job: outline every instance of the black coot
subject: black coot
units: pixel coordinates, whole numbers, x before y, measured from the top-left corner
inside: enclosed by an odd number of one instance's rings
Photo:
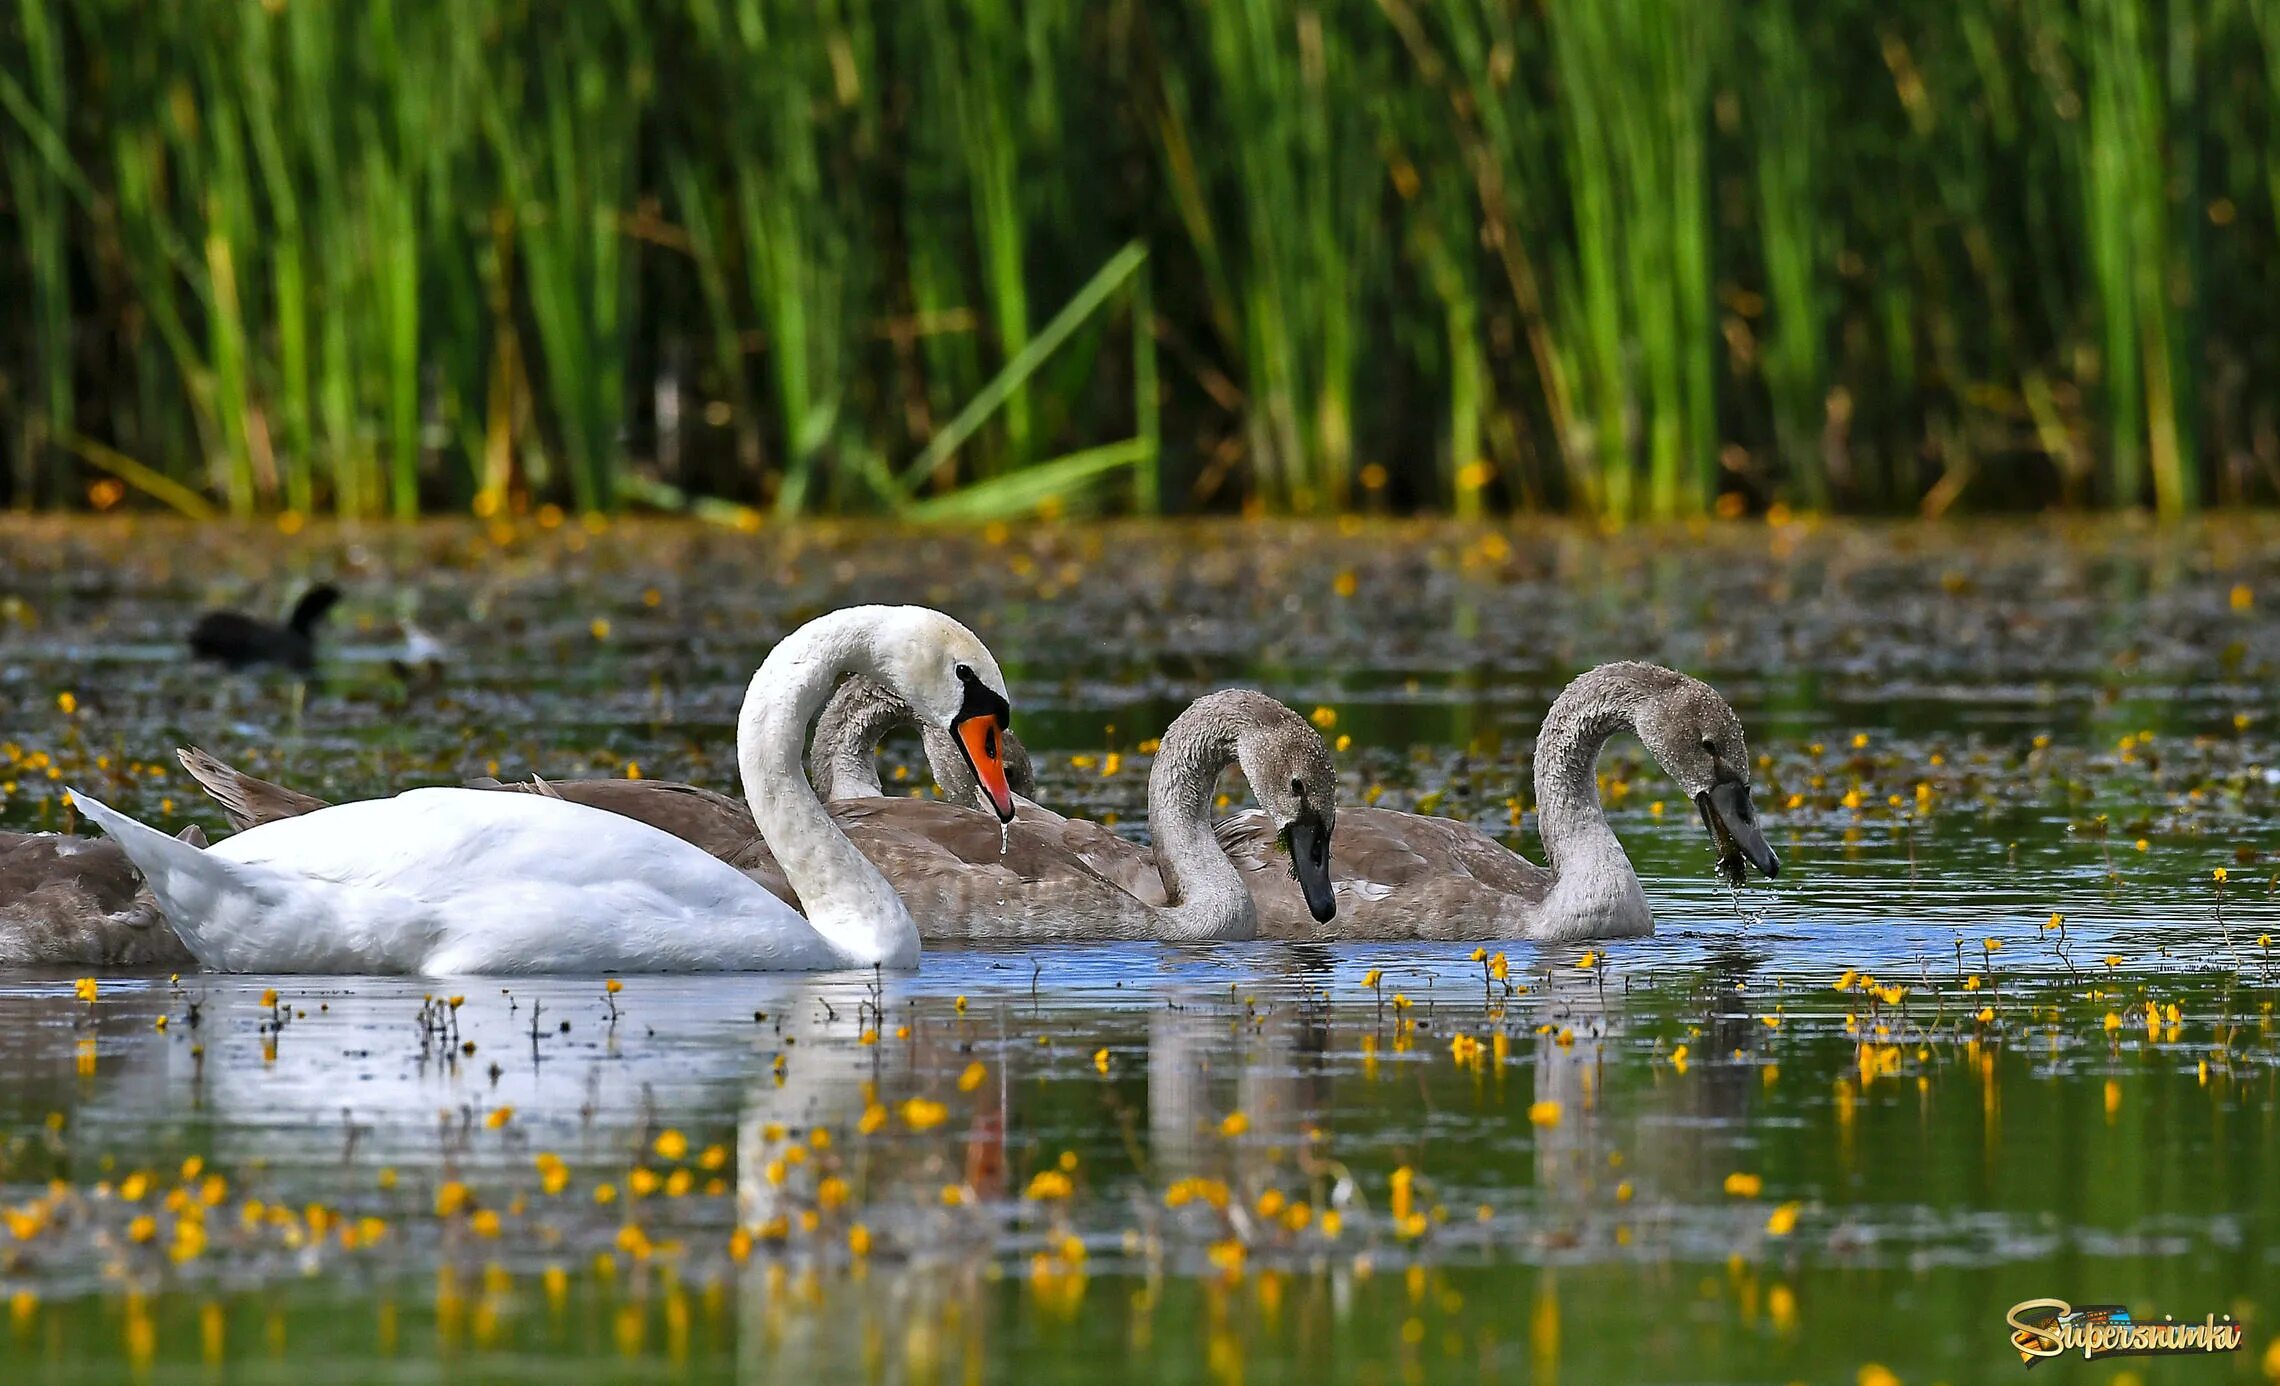
[[[227,609],[203,614],[188,637],[194,656],[217,661],[235,670],[272,663],[306,674],[315,671],[315,627],[341,596],[339,589],[328,583],[320,583],[302,595],[283,625]]]

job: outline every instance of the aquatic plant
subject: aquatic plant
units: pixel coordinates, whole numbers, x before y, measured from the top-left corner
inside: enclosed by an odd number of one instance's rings
[[[2271,5],[1929,3],[1532,5],[1516,0],[1180,0],[1169,5],[722,0],[578,5],[566,18],[506,0],[452,6],[203,4],[147,14],[123,0],[24,0],[0,19],[1,504],[363,515],[663,506],[745,523],[824,510],[985,520],[1044,508],[1567,509],[1621,518],[1786,509],[2151,505],[2166,513],[2275,496],[2271,414],[2252,386],[2274,374],[2280,22]]]

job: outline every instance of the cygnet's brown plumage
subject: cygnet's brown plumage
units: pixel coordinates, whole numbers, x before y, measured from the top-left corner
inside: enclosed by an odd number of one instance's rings
[[[1644,663],[1614,663],[1576,677],[1547,713],[1535,752],[1535,788],[1547,866],[1530,862],[1467,823],[1376,808],[1354,808],[1342,813],[1331,862],[1338,904],[1336,919],[1319,924],[1303,906],[1272,850],[1273,830],[1255,811],[1237,815],[1220,826],[1220,838],[1238,863],[1257,903],[1262,936],[1287,939],[1569,940],[1651,934],[1654,922],[1642,888],[1598,801],[1596,762],[1603,744],[1617,731],[1633,732],[1696,804],[1726,878],[1739,885],[1746,864],[1771,877],[1780,864],[1761,834],[1749,795],[1749,759],[1741,725],[1729,705],[1707,685],[1675,671]]]
[[[97,967],[182,966],[194,961],[167,923],[123,849],[111,839],[50,833],[0,832],[0,965]],[[193,826],[181,834],[184,840],[203,847],[203,834]]]

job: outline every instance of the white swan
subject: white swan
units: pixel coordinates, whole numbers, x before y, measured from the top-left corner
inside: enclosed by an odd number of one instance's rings
[[[999,667],[981,640],[951,618],[920,607],[857,607],[816,618],[777,645],[753,677],[738,720],[738,761],[752,815],[808,910],[806,918],[703,849],[628,818],[552,797],[454,788],[426,788],[268,823],[201,851],[83,795],[75,799],[133,858],[183,941],[204,966],[222,971],[484,973],[821,969],[918,964],[919,932],[893,888],[837,827],[809,786],[800,761],[806,727],[842,675],[864,674],[897,691],[928,724],[952,731],[1000,817],[1014,814],[998,745],[1010,712]]]

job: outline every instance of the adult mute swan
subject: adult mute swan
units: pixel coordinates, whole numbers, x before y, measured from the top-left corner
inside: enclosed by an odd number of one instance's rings
[[[1711,839],[1720,873],[1739,886],[1749,865],[1768,877],[1778,874],[1779,860],[1762,835],[1751,799],[1747,747],[1739,720],[1725,700],[1699,680],[1652,664],[1630,662],[1602,665],[1575,678],[1549,708],[1538,739],[1533,767],[1539,826],[1547,864],[1539,867],[1467,823],[1388,810],[1356,807],[1343,814],[1331,862],[1339,908],[1333,925],[1306,909],[1272,849],[1276,828],[1254,810],[1220,824],[1220,839],[1240,866],[1257,902],[1262,936],[1287,939],[1529,939],[1555,941],[1652,934],[1654,920],[1639,881],[1599,802],[1595,763],[1606,740],[1618,731],[1632,731],[1694,803]]]
[[[738,762],[750,808],[807,917],[705,850],[630,818],[549,796],[448,788],[421,789],[270,822],[201,851],[80,794],[76,799],[134,859],[186,947],[207,967],[228,971],[482,973],[819,969],[917,965],[920,934],[895,890],[843,834],[810,788],[800,763],[805,728],[844,674],[865,674],[898,692],[927,723],[951,732],[999,817],[1014,815],[998,743],[1011,713],[997,661],[971,631],[940,613],[917,607],[853,607],[815,619],[778,644],[754,675],[738,719]]]
[[[1327,852],[1335,812],[1336,776],[1321,736],[1303,718],[1264,694],[1238,689],[1205,696],[1176,718],[1161,740],[1148,785],[1152,850],[1087,819],[1065,817],[1018,797],[1010,825],[969,806],[978,789],[954,738],[936,733],[926,738],[943,800],[880,797],[871,752],[883,733],[923,718],[889,689],[852,678],[835,694],[817,723],[812,761],[831,816],[910,904],[925,939],[972,941],[1119,938],[1207,941],[1251,938],[1257,926],[1244,881],[1211,836],[1210,808],[1217,779],[1228,766],[1240,764],[1270,828],[1272,867],[1297,884],[1299,909],[1333,912]],[[554,795],[632,818],[692,843],[792,903],[800,902],[745,806],[708,789],[656,780],[535,781],[482,787]],[[238,772],[198,750],[186,750],[181,762],[237,824],[266,822],[323,808],[322,800]]]
[[[469,781],[466,788],[545,795],[620,814],[692,843],[735,868],[794,907],[800,905],[745,802],[702,786],[660,779],[549,780],[536,777],[511,784],[488,776]],[[813,783],[825,801],[882,795],[874,753],[887,733],[908,726],[920,728],[931,772],[943,796],[953,802],[980,805],[988,802],[955,735],[924,723],[909,703],[870,679],[858,676],[844,679],[816,719],[809,758]],[[185,770],[239,831],[331,807],[327,800],[240,771],[196,747],[176,751]],[[1034,768],[1016,735],[1005,729],[998,740],[1007,780],[1022,818],[1047,814],[1028,799],[1035,791]],[[113,849],[127,892],[135,885],[130,865]],[[1109,829],[1096,832],[1120,842]]]

